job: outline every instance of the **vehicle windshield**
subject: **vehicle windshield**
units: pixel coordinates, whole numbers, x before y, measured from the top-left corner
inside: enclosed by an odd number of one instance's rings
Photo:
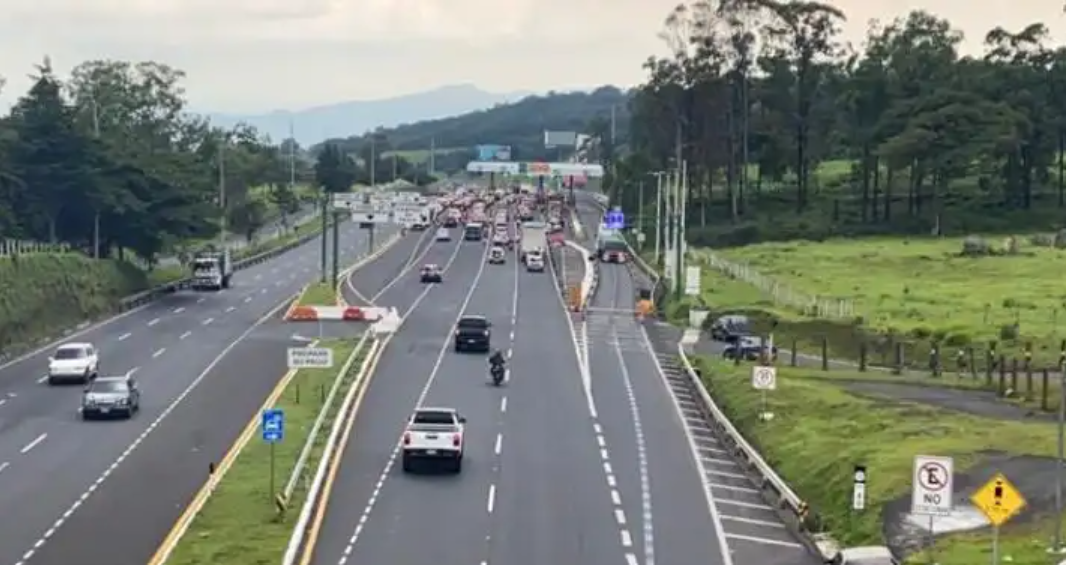
[[[608,240],[602,243],[602,247],[605,251],[618,252],[623,252],[627,250],[625,242],[616,240]]]
[[[113,393],[126,392],[128,389],[125,382],[121,381],[110,381],[98,380],[91,386],[90,391],[91,392]]]
[[[469,329],[484,329],[488,327],[488,321],[483,318],[463,318],[458,323],[458,327]]]
[[[80,359],[86,357],[87,355],[85,350],[81,348],[61,348],[56,351],[54,358],[58,360],[65,360]]]
[[[442,424],[449,425],[455,423],[453,413],[445,411],[418,411],[414,416],[413,423],[418,424]]]

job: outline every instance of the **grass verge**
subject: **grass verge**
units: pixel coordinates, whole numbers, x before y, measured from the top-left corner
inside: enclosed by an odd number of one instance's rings
[[[757,282],[763,289],[705,268],[703,300],[714,310],[749,311],[763,330],[778,322],[777,332],[798,340],[801,347],[820,349],[824,337],[833,358],[857,359],[864,347],[871,362],[891,364],[896,346],[901,347],[906,365],[928,368],[931,350],[941,351],[943,367],[954,367],[957,353],[974,351],[974,364],[985,368],[989,351],[1023,360],[1029,350],[1035,367],[1057,367],[1062,340],[1066,338],[1066,297],[1055,274],[1066,265],[1066,251],[1035,245],[1024,248],[1015,256],[961,257],[962,242],[958,239],[876,239],[753,245],[715,252],[734,263],[746,264],[765,278]],[[828,319],[804,306],[806,297],[816,297],[824,304],[850,303],[853,314],[845,318]]]
[[[271,492],[269,483],[270,447],[257,436],[252,438],[192,523],[168,560],[169,565],[195,565],[233,563],[264,565],[278,563],[285,550],[297,511],[279,517],[274,504],[274,496],[282,490],[295,464],[331,386],[343,364],[354,351],[358,338],[348,340],[328,340],[320,342],[318,346],[333,349],[336,366],[332,369],[302,369],[293,379],[274,407],[285,410],[285,439],[275,446],[276,479],[275,492]],[[346,390],[358,375],[365,355],[371,346],[369,342],[355,355],[315,441],[315,446],[305,468],[310,471],[315,468]],[[289,501],[289,509],[300,509],[307,492],[299,485]]]
[[[768,408],[776,416],[769,422],[760,421],[761,395],[750,386],[750,368],[703,357],[696,360],[717,403],[746,438],[818,514],[825,529],[833,532],[845,546],[882,544],[881,506],[910,492],[913,457],[919,454],[954,456],[956,473],[962,473],[982,457],[977,451],[990,450],[1019,455],[1053,455],[1057,432],[1052,424],[993,420],[909,403],[882,401],[855,396],[821,377],[820,372],[799,368],[778,368],[778,389],[768,394]],[[1042,564],[1049,562],[1046,552],[1049,520],[1045,518],[1006,525],[1001,533],[1001,555],[1010,555],[1015,563]],[[986,561],[991,539],[989,530],[938,539],[936,557],[940,565],[971,565]],[[850,511],[853,465],[866,464],[871,477],[867,487],[867,511],[857,515]],[[933,563],[922,553],[906,561],[915,564]]]
[[[301,295],[298,302],[298,306],[330,306],[336,304],[336,296],[335,285],[328,283],[316,282],[307,286]]]
[[[63,254],[33,254],[0,258],[0,332],[0,351],[8,352],[21,345],[28,345],[49,336],[55,336],[81,322],[111,313],[122,298],[143,290],[147,285],[146,275],[131,264],[112,260],[94,260],[77,253]]]

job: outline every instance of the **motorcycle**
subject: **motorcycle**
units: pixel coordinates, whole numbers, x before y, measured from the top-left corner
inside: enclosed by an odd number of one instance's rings
[[[504,380],[505,376],[506,368],[502,365],[493,365],[490,369],[491,378],[494,386],[501,386]]]

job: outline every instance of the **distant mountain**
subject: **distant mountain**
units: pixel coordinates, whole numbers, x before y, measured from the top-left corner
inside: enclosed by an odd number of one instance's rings
[[[482,90],[471,84],[445,86],[427,91],[386,99],[344,102],[297,111],[278,110],[267,114],[250,115],[208,114],[213,124],[223,127],[231,127],[242,121],[253,126],[276,141],[289,138],[290,124],[294,124],[295,138],[304,147],[329,138],[357,135],[379,127],[392,128],[403,124],[443,118],[467,113],[517,101],[533,92],[493,93]]]

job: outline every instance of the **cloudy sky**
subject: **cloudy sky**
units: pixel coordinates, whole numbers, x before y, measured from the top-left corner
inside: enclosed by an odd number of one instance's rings
[[[664,49],[656,34],[672,0],[0,0],[0,73],[9,83],[0,94],[0,108],[6,108],[28,85],[27,73],[47,53],[61,72],[87,58],[163,61],[186,71],[188,95],[195,109],[234,112],[258,112],[281,108],[294,109],[339,101],[388,97],[447,84],[472,83],[491,91],[567,89],[610,83],[632,86],[642,80],[640,65],[647,55]],[[1013,30],[1035,20],[1045,20],[1058,38],[1066,39],[1060,0],[925,0],[837,0],[836,4],[847,12],[846,37],[858,42],[871,18],[889,19],[921,7],[950,19],[968,35],[968,50],[975,51],[985,30],[997,24]]]

